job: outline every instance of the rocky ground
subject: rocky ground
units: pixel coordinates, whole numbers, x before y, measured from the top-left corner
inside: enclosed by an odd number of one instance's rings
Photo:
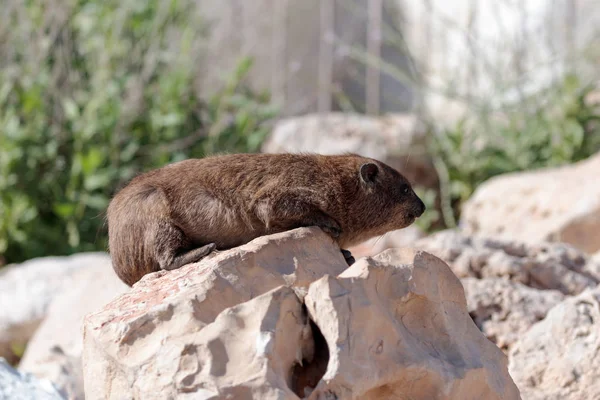
[[[148,275],[131,289],[120,282],[112,270],[108,255],[101,253],[39,259],[0,270],[0,356],[15,364],[14,349],[27,342],[26,350],[16,370],[0,361],[0,398],[73,399],[137,398],[270,399],[600,399],[598,350],[600,346],[600,206],[597,178],[600,155],[571,166],[495,178],[479,188],[464,210],[460,229],[425,235],[413,226],[352,249],[358,261],[350,268],[326,235],[316,228],[306,228],[261,238],[178,270]]]

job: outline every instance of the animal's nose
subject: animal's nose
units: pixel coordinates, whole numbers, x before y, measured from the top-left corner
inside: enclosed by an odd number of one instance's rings
[[[423,202],[420,198],[416,198],[418,199],[418,203],[416,212],[416,216],[419,217],[425,212],[426,208],[425,204]]]

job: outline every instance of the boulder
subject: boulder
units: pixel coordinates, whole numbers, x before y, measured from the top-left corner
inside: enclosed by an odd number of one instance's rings
[[[481,334],[467,313],[465,296],[460,282],[443,261],[427,253],[408,249],[390,249],[374,257],[361,259],[337,277],[325,276],[311,285],[305,300],[310,317],[320,329],[327,343],[329,355],[328,368],[308,399],[358,399],[365,400],[388,399],[519,399],[520,395],[508,373],[504,354]]]
[[[401,172],[414,184],[430,188],[437,188],[437,174],[429,157],[426,153],[425,138],[425,131],[415,116],[410,114],[392,114],[381,117],[377,117],[355,114],[334,112],[326,114],[311,114],[299,117],[284,119],[278,122],[263,145],[262,151],[270,153],[291,152],[311,152],[323,154],[339,154],[350,152],[377,159],[387,163]]]
[[[463,278],[461,282],[465,290],[468,311],[476,324],[489,339],[506,352],[533,324],[543,319],[551,308],[566,297],[557,290],[541,290],[530,288],[519,283],[497,278],[486,278],[482,279],[470,278]]]
[[[600,346],[600,288],[586,290],[577,296],[568,298],[550,310],[545,319],[532,326],[514,345],[510,353],[509,370],[523,394],[523,398],[535,400],[564,400],[595,399],[600,398],[600,358],[597,353]]]
[[[407,250],[389,250],[374,257],[360,259],[349,269],[337,246],[319,228],[301,228],[288,232],[262,237],[240,247],[212,255],[199,262],[172,271],[149,274],[123,294],[98,311],[87,315],[84,322],[84,372],[86,399],[140,398],[147,399],[180,398],[222,399],[405,399],[520,399],[519,392],[508,374],[506,356],[479,331],[469,316],[461,284],[444,262],[426,253]]]
[[[118,295],[130,289],[114,273],[109,257],[102,262],[92,264],[73,275],[72,285],[62,293],[57,295],[49,307],[46,317],[29,342],[19,365],[19,370],[31,373],[37,377],[51,380],[54,384],[72,400],[84,400],[83,376],[82,371],[81,356],[83,347],[82,326],[84,315],[99,309]]]
[[[501,278],[520,283],[531,288],[557,290],[565,294],[577,294],[587,288],[596,286],[600,280],[600,268],[598,263],[592,260],[586,254],[567,244],[546,242],[530,243],[516,240],[498,239],[479,235],[469,236],[457,230],[445,230],[419,240],[413,246],[431,253],[446,261],[459,278],[469,277],[482,278]]]
[[[225,310],[248,301],[281,286],[293,287],[300,291],[306,291],[310,283],[327,273],[340,273],[347,266],[343,256],[330,237],[317,228],[304,228],[255,239],[249,243],[229,251],[215,253],[200,262],[171,271],[162,271],[146,275],[128,292],[111,302],[101,310],[87,316],[84,325],[84,377],[86,398],[119,398],[135,392],[145,399],[166,398],[177,393],[196,392],[203,387],[199,383],[207,373],[224,374],[223,368],[231,369],[236,363],[207,369],[198,366],[195,371],[185,372],[187,361],[172,358],[177,355],[164,356],[172,364],[167,371],[165,364],[159,368],[164,377],[154,384],[158,366],[153,364],[158,351],[179,342],[195,347],[195,340],[207,325],[213,323],[221,312],[232,313]],[[216,343],[210,350],[227,354],[220,344]],[[204,364],[201,354],[191,356]],[[240,319],[238,325],[241,329],[247,322]],[[169,370],[180,377],[166,376]],[[233,391],[243,398],[247,395]]]
[[[461,223],[466,234],[477,234],[533,243],[547,241],[568,243],[581,250],[590,253],[600,250],[600,185],[598,185],[598,173],[600,169],[600,152],[590,158],[571,165],[528,172],[507,174],[493,178],[478,187],[474,194],[465,204],[462,211]]]
[[[0,399],[13,400],[64,400],[68,398],[62,393],[48,380],[42,379],[38,379],[31,374],[19,372],[8,364],[5,359],[0,357]]]
[[[46,257],[33,259],[20,264],[9,265],[0,270],[0,304],[4,305],[0,309],[0,356],[5,358],[12,363],[17,361],[12,349],[13,345],[23,346],[27,343],[47,314],[49,305],[57,295],[66,291],[74,286],[74,276],[78,271],[94,265],[104,265],[110,257],[105,253],[83,253],[64,257]]]

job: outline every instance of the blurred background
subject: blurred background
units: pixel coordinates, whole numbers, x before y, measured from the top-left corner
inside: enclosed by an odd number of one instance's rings
[[[588,157],[600,149],[600,8],[595,0],[452,0],[320,0],[4,0],[0,14],[0,266],[34,258],[106,249],[105,208],[114,192],[136,174],[178,160],[220,152],[311,151],[326,153],[354,151],[391,163],[408,176],[430,208],[417,224],[425,233],[457,226],[462,206],[479,184],[498,174],[572,163]]]

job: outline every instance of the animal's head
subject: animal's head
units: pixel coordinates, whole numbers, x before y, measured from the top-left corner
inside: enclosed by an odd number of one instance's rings
[[[355,204],[359,208],[354,212],[360,212],[362,225],[366,228],[363,237],[355,239],[365,240],[365,236],[373,237],[381,235],[387,232],[407,227],[423,214],[426,208],[421,199],[415,194],[409,181],[398,171],[384,163],[376,160],[366,158],[360,161],[357,172],[361,194],[359,204]]]

